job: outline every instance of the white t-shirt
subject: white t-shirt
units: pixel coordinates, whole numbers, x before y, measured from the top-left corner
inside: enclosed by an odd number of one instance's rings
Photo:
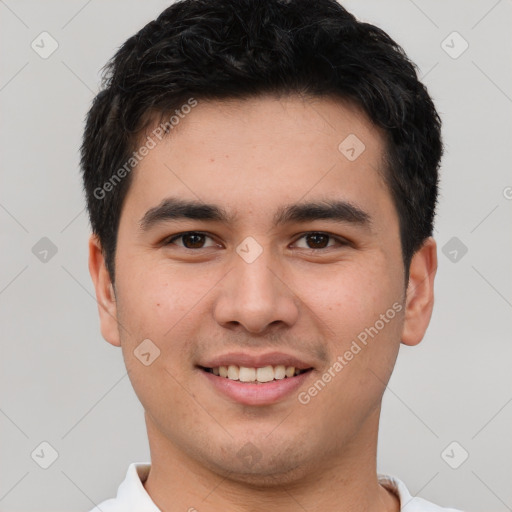
[[[143,485],[149,473],[150,467],[150,463],[133,463],[129,465],[126,477],[119,487],[116,498],[105,500],[89,512],[162,512],[151,499]],[[443,508],[436,505],[421,498],[411,496],[404,483],[395,477],[387,475],[379,474],[378,477],[380,483],[398,496],[401,505],[400,512],[462,512],[462,511],[450,508]]]

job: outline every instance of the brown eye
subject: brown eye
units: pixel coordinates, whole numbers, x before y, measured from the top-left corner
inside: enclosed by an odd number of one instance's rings
[[[183,242],[185,247],[190,248],[200,248],[204,244],[204,240],[205,236],[201,234],[187,234],[182,236]]]
[[[306,235],[306,239],[309,244],[310,244],[311,248],[325,248],[328,244],[329,238],[331,238],[327,235],[320,233],[312,233],[314,234],[310,234]]]
[[[201,249],[206,247],[210,247],[213,245],[205,246],[205,240],[211,238],[203,233],[195,232],[187,232],[173,237],[169,239],[166,245],[171,245],[171,244],[180,246],[186,249]],[[174,242],[181,239],[182,243],[180,244]]]
[[[345,245],[345,242],[343,240],[326,233],[318,232],[305,233],[299,240],[305,239],[306,243],[306,247],[300,247],[307,249],[323,249],[334,246],[328,243],[332,240],[340,245]]]

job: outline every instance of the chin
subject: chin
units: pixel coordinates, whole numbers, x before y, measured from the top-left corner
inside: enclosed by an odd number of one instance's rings
[[[281,486],[285,484],[299,481],[311,473],[311,466],[305,453],[303,443],[293,451],[290,446],[282,446],[277,450],[273,447],[267,446],[266,450],[258,450],[252,442],[247,442],[241,449],[233,453],[231,448],[225,452],[229,453],[223,457],[214,456],[202,461],[210,470],[231,481],[263,489]]]
[[[304,465],[292,466],[289,464],[280,464],[274,465],[268,465],[264,467],[256,467],[249,469],[238,464],[227,464],[217,473],[230,481],[252,487],[255,489],[262,489],[280,488],[284,485],[296,483],[306,476],[309,472]]]

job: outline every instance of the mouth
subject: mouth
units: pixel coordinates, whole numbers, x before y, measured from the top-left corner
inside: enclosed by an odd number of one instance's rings
[[[276,365],[268,365],[261,367],[251,367],[232,365],[224,365],[213,367],[207,367],[199,366],[202,370],[215,376],[247,384],[265,384],[285,379],[289,379],[311,371],[314,368],[309,368],[301,369],[294,366]]]
[[[275,404],[293,396],[299,389],[304,386],[314,373],[315,368],[311,364],[291,355],[277,352],[257,355],[238,352],[218,357],[202,363],[196,366],[200,375],[204,376],[206,385],[216,394],[214,396],[220,397],[238,405],[262,406]]]
[[[206,384],[217,396],[236,404],[258,406],[275,404],[288,398],[309,380],[315,372],[315,368],[311,363],[292,354],[283,352],[251,353],[244,351],[239,351],[222,354],[207,360],[199,361],[196,367],[200,376],[204,376]]]

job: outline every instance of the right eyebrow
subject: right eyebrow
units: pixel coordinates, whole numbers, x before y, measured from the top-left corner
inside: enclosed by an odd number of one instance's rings
[[[229,223],[233,220],[233,216],[227,213],[225,209],[216,205],[203,203],[198,201],[185,200],[171,197],[165,199],[157,206],[148,210],[140,221],[140,226],[143,231],[147,231],[156,224],[169,220],[189,219],[207,221],[213,221]]]

